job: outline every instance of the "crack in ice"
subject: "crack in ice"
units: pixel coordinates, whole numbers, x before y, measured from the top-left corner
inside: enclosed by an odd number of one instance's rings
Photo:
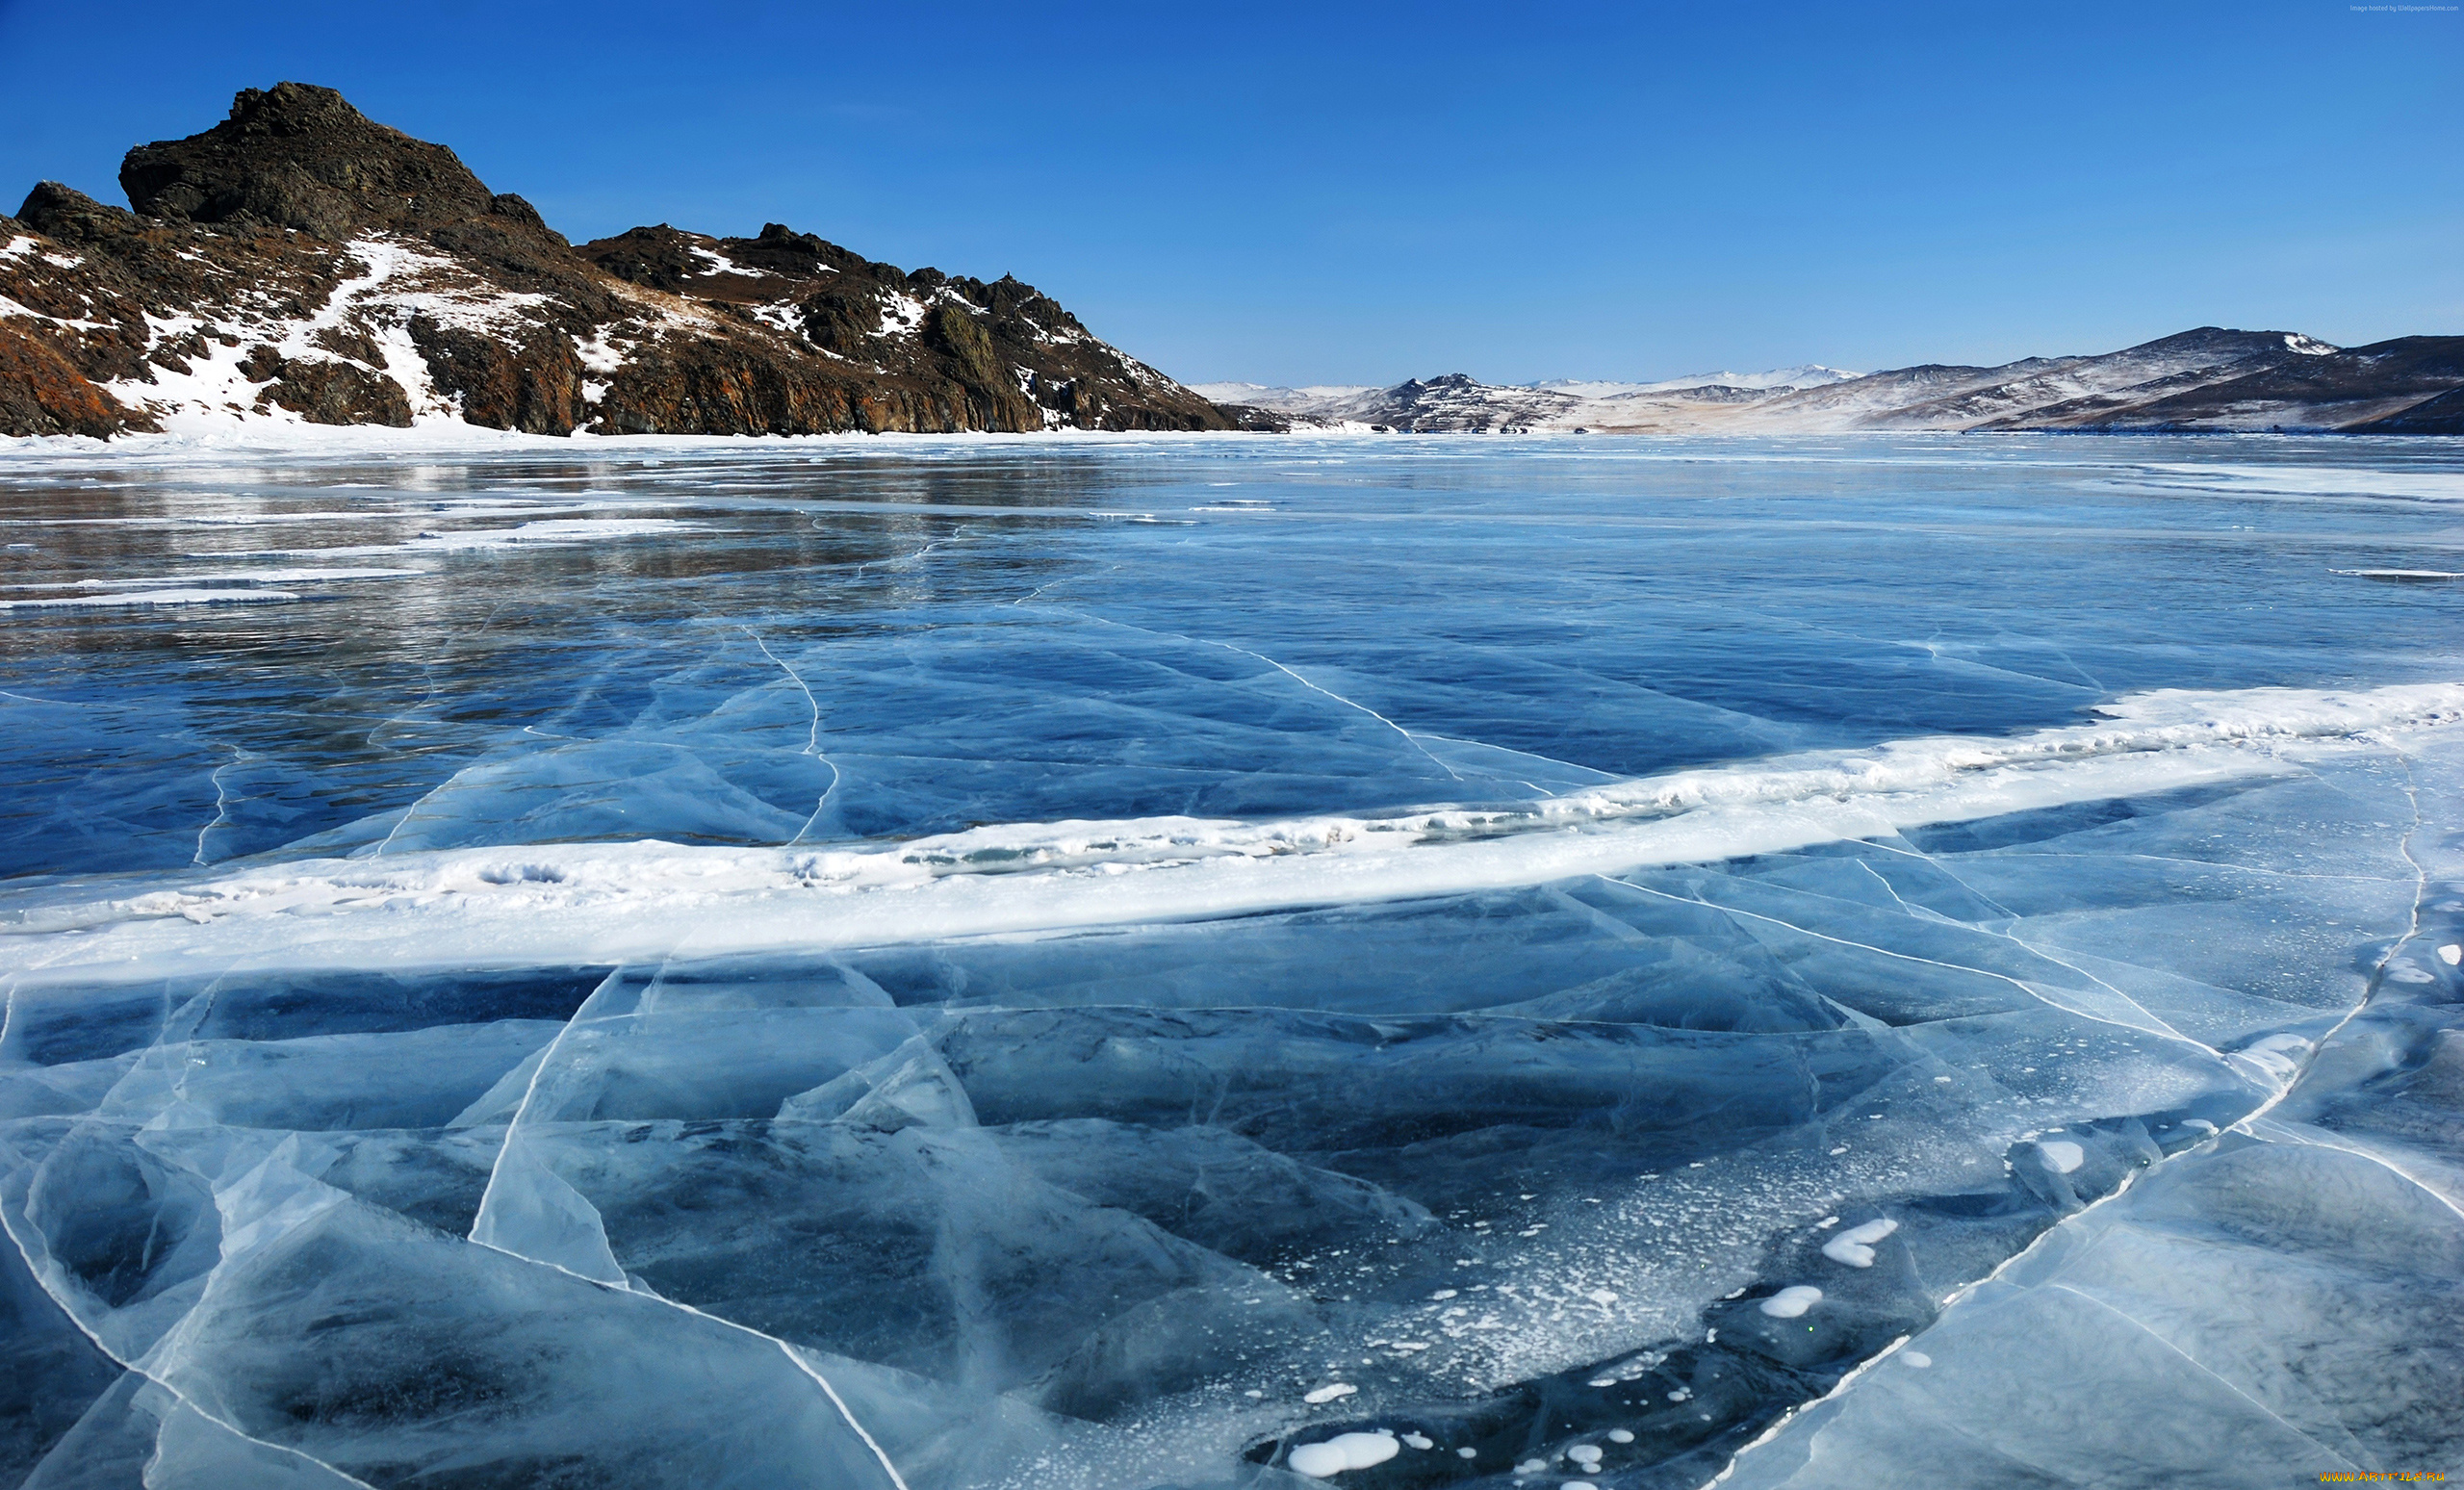
[[[2281,1417],[2246,1391],[2136,1317],[2109,1302],[2067,1282],[2046,1283],[2046,1288],[2075,1297],[2118,1318],[2189,1364],[2195,1371],[2218,1383],[2292,1434],[2344,1465],[2355,1467],[2353,1461]]]

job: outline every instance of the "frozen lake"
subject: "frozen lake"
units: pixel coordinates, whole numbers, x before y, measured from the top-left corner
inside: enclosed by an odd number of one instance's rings
[[[1180,437],[516,444],[464,450],[0,450],[0,1484],[125,1486],[1505,1486],[2254,1484],[2332,1470],[2454,1467],[2464,1437],[2464,452],[2442,441],[1990,437],[1739,441]]]

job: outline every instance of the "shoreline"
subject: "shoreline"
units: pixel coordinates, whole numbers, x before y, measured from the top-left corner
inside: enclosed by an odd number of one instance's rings
[[[375,424],[325,425],[269,421],[237,426],[199,427],[102,438],[81,435],[0,436],[0,470],[12,457],[228,459],[399,455],[481,456],[520,453],[673,453],[765,450],[922,450],[959,448],[1129,447],[1156,443],[1177,446],[1288,441],[1306,443],[1427,441],[1493,445],[1513,441],[1749,445],[1807,442],[2007,439],[2090,435],[2100,439],[2325,441],[2361,448],[2447,448],[2455,437],[2441,435],[2358,434],[2330,429],[2207,430],[2035,430],[1871,429],[1848,431],[1607,431],[1604,430],[1413,431],[1314,428],[1287,430],[1086,430],[911,432],[857,430],[806,434],[535,434],[443,421],[405,428]]]

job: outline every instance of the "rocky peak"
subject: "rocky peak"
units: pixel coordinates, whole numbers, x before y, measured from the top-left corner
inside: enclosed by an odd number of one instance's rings
[[[136,147],[124,158],[119,180],[138,215],[170,220],[290,228],[336,242],[372,229],[422,232],[493,217],[518,233],[548,233],[537,213],[518,197],[494,195],[449,148],[421,141],[367,118],[332,89],[283,81],[270,90],[242,90],[225,121],[198,135]]]
[[[2272,330],[2247,331],[2213,326],[2204,326],[2150,341],[2125,349],[2125,354],[2161,355],[2211,355],[2224,360],[2284,353],[2297,343],[2311,343],[2311,339],[2293,333]]]
[[[107,205],[58,182],[44,181],[34,186],[16,214],[16,218],[36,231],[66,244],[92,243],[117,238],[136,229],[138,219],[127,210]]]

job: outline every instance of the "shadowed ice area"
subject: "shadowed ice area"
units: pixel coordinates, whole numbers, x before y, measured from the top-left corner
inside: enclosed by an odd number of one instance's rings
[[[2455,1463],[2464,1369],[2464,590],[2337,571],[2457,569],[2464,465],[2434,441],[1963,439],[1784,442],[1222,438],[513,445],[467,451],[141,454],[30,446],[0,456],[0,1482],[36,1487],[1154,1487],[2237,1486]]]

